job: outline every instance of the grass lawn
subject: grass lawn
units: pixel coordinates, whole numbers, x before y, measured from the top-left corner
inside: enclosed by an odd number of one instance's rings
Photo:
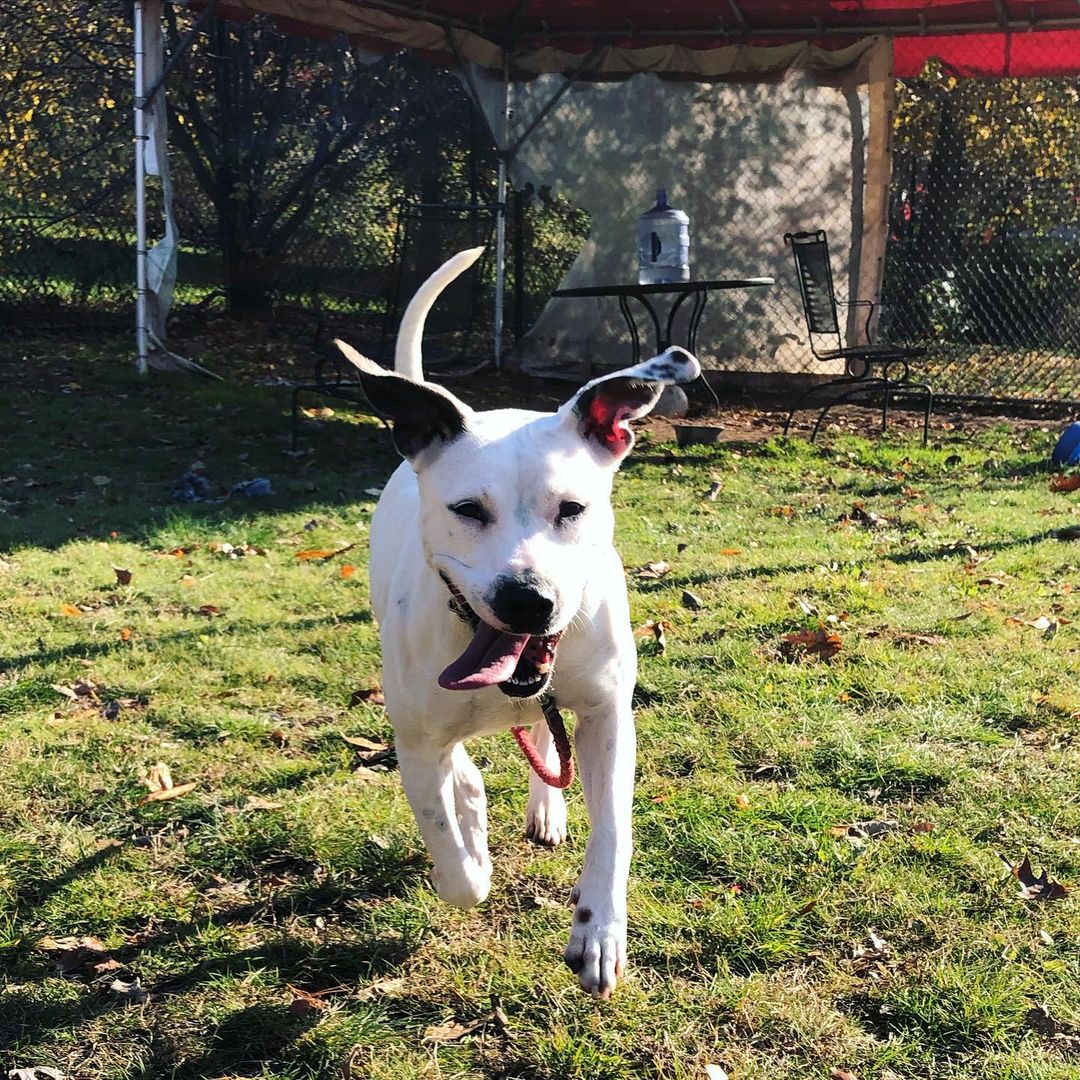
[[[1034,429],[942,434],[926,451],[912,438],[723,445],[696,452],[644,441],[616,483],[620,549],[628,567],[664,560],[663,577],[630,577],[634,621],[667,620],[665,652],[648,633],[640,639],[636,853],[630,886],[630,971],[611,1003],[589,1001],[560,961],[586,826],[579,787],[570,791],[571,843],[551,852],[523,840],[526,766],[508,734],[471,744],[489,791],[495,881],[491,901],[468,913],[441,904],[427,883],[425,853],[391,764],[344,741],[391,739],[383,709],[353,692],[378,685],[379,659],[363,564],[373,494],[395,461],[378,424],[340,411],[309,423],[306,453],[288,455],[285,390],[155,375],[141,384],[116,349],[8,345],[0,385],[8,408],[0,442],[0,1063],[5,1071],[42,1064],[73,1078],[582,1078],[702,1078],[712,1063],[736,1080],[820,1077],[1055,1080],[1080,1076],[1080,542],[1056,534],[1080,523],[1080,493],[1052,494],[1042,466],[1054,436]],[[265,475],[276,494],[209,505],[169,503],[172,484],[196,458],[221,485]],[[1024,899],[997,855],[1032,863],[1075,891],[1062,898]],[[190,793],[149,803],[143,777],[160,761]],[[784,639],[822,629],[828,660]],[[463,1032],[495,1002],[506,1016]]]

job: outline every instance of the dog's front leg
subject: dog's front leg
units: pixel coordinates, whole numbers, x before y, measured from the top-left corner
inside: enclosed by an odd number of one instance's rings
[[[454,768],[454,759],[465,757],[463,747],[447,747],[424,741],[406,742],[398,738],[397,753],[402,783],[433,862],[432,882],[441,899],[456,906],[471,907],[485,900],[490,890],[491,864],[486,851],[477,845],[486,838],[478,813],[483,813],[482,805],[470,805],[470,801],[483,802],[483,784],[475,765],[470,771]],[[459,808],[456,798],[456,786],[465,797]],[[468,842],[462,831],[469,833]]]
[[[570,938],[564,955],[566,963],[578,975],[583,988],[595,997],[608,998],[626,964],[627,886],[632,846],[631,815],[636,746],[633,716],[629,701],[623,706],[609,704],[579,713],[575,739],[581,780],[590,822],[590,832],[582,874],[571,898],[575,908]]]

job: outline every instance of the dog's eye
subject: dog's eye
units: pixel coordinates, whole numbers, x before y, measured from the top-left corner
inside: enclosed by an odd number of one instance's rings
[[[560,502],[557,519],[558,523],[574,519],[581,515],[587,509],[584,505],[574,501],[566,501]]]
[[[488,513],[482,503],[476,500],[464,500],[450,506],[451,512],[460,517],[486,525],[490,520]]]

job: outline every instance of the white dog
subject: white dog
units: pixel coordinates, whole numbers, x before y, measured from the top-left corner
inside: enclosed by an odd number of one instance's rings
[[[442,899],[461,907],[481,903],[489,893],[492,868],[487,846],[486,799],[481,775],[462,745],[465,739],[530,724],[539,762],[566,781],[569,750],[552,737],[541,711],[558,718],[550,699],[576,714],[575,744],[591,830],[581,875],[570,899],[576,908],[565,959],[588,993],[607,998],[625,966],[635,738],[631,701],[637,667],[623,568],[613,545],[614,523],[610,495],[614,473],[634,442],[626,421],[649,413],[666,384],[688,382],[700,374],[697,360],[681,348],[588,384],[554,415],[514,409],[475,412],[447,391],[423,381],[420,344],[426,315],[443,288],[480,256],[477,248],[452,258],[423,284],[405,312],[392,374],[341,342],[336,342],[357,369],[373,408],[392,421],[394,442],[405,459],[385,487],[371,523],[371,597],[381,633],[384,697],[393,726],[402,783],[433,861],[432,883]],[[554,846],[566,838],[566,810],[562,792],[530,773],[526,828],[536,841]]]

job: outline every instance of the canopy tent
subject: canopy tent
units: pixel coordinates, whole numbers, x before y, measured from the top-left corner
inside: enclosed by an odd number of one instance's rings
[[[1074,0],[721,0],[713,6],[684,0],[493,0],[481,12],[468,0],[191,0],[202,20],[212,14],[243,20],[260,13],[272,16],[283,30],[308,34],[345,34],[355,44],[379,53],[410,47],[430,61],[459,69],[487,114],[501,159],[497,203],[505,208],[508,170],[522,164],[522,151],[556,110],[591,84],[652,81],[658,88],[639,108],[657,102],[662,83],[687,83],[691,96],[699,86],[778,84],[789,71],[800,71],[816,85],[840,87],[851,112],[851,207],[847,273],[851,294],[877,295],[884,259],[893,79],[918,74],[930,57],[937,57],[959,76],[1068,75],[1080,73],[1080,10]],[[162,337],[166,294],[175,274],[175,227],[167,220],[166,241],[149,250],[145,243],[144,157],[164,162],[161,90],[183,47],[163,65],[159,21],[161,0],[137,0],[136,140],[139,226],[139,359],[143,367],[150,345]],[[504,218],[501,214],[497,231],[496,362],[502,355]],[[798,97],[791,106],[805,109],[807,100]]]

